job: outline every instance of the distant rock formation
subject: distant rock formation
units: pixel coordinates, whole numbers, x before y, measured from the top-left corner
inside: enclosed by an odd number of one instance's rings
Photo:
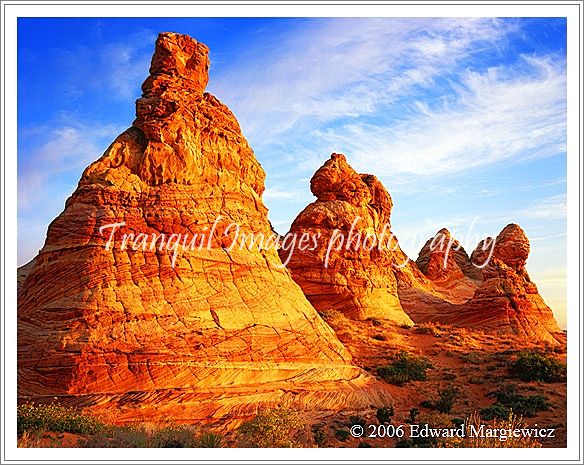
[[[550,309],[539,294],[536,286],[530,279],[525,267],[530,249],[529,242],[523,230],[517,224],[508,224],[495,239],[489,237],[479,243],[469,258],[465,251],[445,228],[440,231],[424,245],[416,262],[430,282],[433,289],[439,291],[443,299],[434,293],[430,296],[424,294],[424,286],[410,282],[400,285],[400,296],[403,306],[416,323],[432,321],[487,330],[503,334],[511,334],[529,339],[553,343],[557,341],[557,334],[561,332]],[[451,298],[456,294],[465,301],[457,302]],[[448,243],[452,246],[447,256]]]
[[[228,224],[237,223],[242,234],[272,234],[262,197],[265,175],[228,107],[204,91],[208,78],[208,47],[184,35],[163,32],[158,38],[149,74],[142,87],[143,95],[136,103],[136,119],[131,128],[119,135],[102,156],[85,170],[76,190],[67,201],[65,210],[51,223],[44,246],[23,283],[18,299],[18,389],[20,398],[52,398],[112,413],[115,421],[171,419],[180,422],[254,413],[259,405],[295,402],[308,409],[336,409],[381,402],[388,396],[374,380],[352,364],[350,355],[281,265],[276,248],[229,248],[234,236],[225,232]],[[173,237],[205,237],[209,247],[185,251],[175,256],[159,243],[135,250],[121,245],[122,234],[134,234],[131,242],[164,233],[168,245]],[[368,202],[374,202],[377,190],[367,190]],[[123,224],[118,231],[104,225]]]
[[[561,332],[552,312],[539,294],[537,287],[531,280],[525,268],[530,249],[529,241],[523,230],[517,224],[509,224],[500,233],[495,240],[490,260],[484,256],[488,254],[484,249],[485,241],[489,244],[489,238],[479,244],[472,255],[474,260],[482,260],[486,265],[482,270],[483,281],[463,312],[459,314],[458,325],[475,326],[502,333],[510,333],[533,340],[555,342],[557,333]]]
[[[421,250],[416,261],[418,268],[430,279],[437,281],[461,280],[467,277],[471,279],[480,279],[479,268],[473,265],[468,255],[462,246],[450,233],[445,227],[436,234],[434,238],[428,240]]]
[[[295,248],[283,246],[279,255],[291,271],[294,279],[300,286],[309,300],[318,311],[337,310],[351,318],[362,319],[370,317],[383,318],[406,324],[412,324],[411,320],[402,309],[397,292],[397,284],[394,269],[405,256],[391,235],[390,220],[392,201],[388,192],[375,176],[357,173],[347,162],[344,155],[333,153],[323,166],[317,170],[310,182],[310,187],[317,200],[306,207],[293,222],[288,236],[296,239]],[[316,238],[316,242],[300,248],[299,241],[304,237]]]

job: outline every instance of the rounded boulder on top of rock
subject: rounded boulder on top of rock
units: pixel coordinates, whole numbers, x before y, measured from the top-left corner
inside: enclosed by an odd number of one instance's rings
[[[509,224],[499,234],[493,243],[487,240],[481,241],[472,255],[473,259],[481,260],[485,266],[482,270],[482,282],[463,312],[459,316],[459,324],[489,329],[501,333],[513,334],[533,340],[539,340],[554,344],[558,342],[558,335],[561,331],[552,312],[539,293],[536,285],[531,280],[525,267],[530,249],[529,241],[524,231],[517,224]],[[491,253],[485,245],[492,245]]]

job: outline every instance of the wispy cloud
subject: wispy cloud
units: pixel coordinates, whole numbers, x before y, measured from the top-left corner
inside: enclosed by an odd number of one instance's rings
[[[21,145],[18,167],[18,205],[20,210],[24,211],[31,208],[38,208],[39,204],[43,204],[47,198],[46,194],[47,186],[58,176],[70,173],[77,179],[81,170],[91,162],[97,159],[111,141],[123,128],[119,126],[107,124],[103,125],[98,123],[88,124],[64,118],[54,126],[44,125],[25,129],[21,135],[24,139],[28,134],[27,147]]]
[[[562,219],[566,218],[567,213],[566,194],[558,194],[560,195],[551,196],[531,203],[530,206],[518,212],[517,215],[526,218],[541,220]]]
[[[452,70],[459,61],[475,53],[487,44],[492,44],[504,39],[515,24],[487,18],[467,19],[450,18],[446,19],[352,19],[308,20],[276,41],[277,45],[267,50],[263,47],[250,51],[232,68],[234,72],[221,75],[212,85],[213,91],[233,107],[250,139],[258,146],[273,142],[273,138],[292,129],[311,128],[315,122],[321,123],[342,118],[352,118],[372,113],[403,98],[417,87],[429,88],[435,84],[438,77]]]
[[[565,151],[566,117],[566,78],[564,64],[553,62],[548,58],[523,57],[516,69],[505,67],[490,68],[483,72],[467,71],[453,88],[455,92],[444,102],[432,108],[425,106],[392,126],[349,124],[317,133],[318,136],[345,148],[352,153],[357,165],[371,167],[380,175],[395,177],[402,175],[433,176],[463,171],[500,162],[517,162],[531,158],[557,155]]]
[[[133,98],[140,92],[139,86],[147,74],[156,34],[152,31],[147,29],[141,29],[128,35],[123,42],[117,41],[108,41],[100,38],[99,43],[91,46],[78,44],[54,50],[55,60],[55,65],[61,68],[63,79],[59,84],[63,87],[64,94],[72,99],[80,99],[87,91],[94,91],[103,92],[104,98],[122,100]]]

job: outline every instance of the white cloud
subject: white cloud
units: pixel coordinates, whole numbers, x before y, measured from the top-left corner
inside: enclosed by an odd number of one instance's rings
[[[482,73],[467,71],[456,88],[457,92],[453,99],[432,109],[424,106],[394,126],[353,124],[317,133],[320,137],[346,148],[353,156],[355,166],[366,166],[380,176],[396,177],[400,175],[431,176],[462,171],[503,161],[514,162],[530,158],[556,155],[565,150],[566,118],[566,76],[563,64],[553,64],[550,59],[525,57],[521,72],[502,67],[489,69]]]
[[[270,50],[265,50],[265,45],[244,55],[241,62],[233,64],[231,73],[216,77],[211,83],[214,93],[231,107],[240,120],[245,133],[256,147],[275,142],[278,136],[294,128],[313,127],[315,121],[320,123],[344,117],[356,117],[373,112],[402,98],[417,86],[432,86],[436,77],[449,71],[461,60],[475,52],[482,45],[499,41],[515,26],[511,23],[491,18],[406,19],[392,18],[310,20],[281,38],[276,38]]]
[[[119,126],[111,125],[88,124],[79,122],[69,121],[65,124],[53,127],[47,126],[30,128],[25,132],[33,135],[33,144],[36,148],[29,151],[24,148],[20,150],[18,170],[18,206],[21,211],[37,207],[47,201],[47,186],[51,184],[55,177],[63,174],[70,173],[77,179],[81,170],[90,163],[98,158],[109,144],[123,129]]]
[[[530,204],[530,206],[518,212],[517,215],[527,218],[539,220],[543,220],[562,219],[566,218],[567,213],[566,196],[565,194],[561,194],[541,199]]]

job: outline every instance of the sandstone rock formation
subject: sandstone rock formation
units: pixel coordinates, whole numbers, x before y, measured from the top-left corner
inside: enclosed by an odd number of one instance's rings
[[[17,270],[17,292],[19,293],[28,275],[34,266],[35,262],[34,258],[27,263],[21,266]]]
[[[442,228],[432,239],[428,240],[422,248],[416,261],[418,268],[430,279],[434,281],[444,281],[461,280],[467,277],[471,279],[480,279],[479,268],[473,265],[468,255],[462,246],[450,233],[446,228]]]
[[[495,239],[489,237],[479,243],[469,258],[460,245],[444,228],[434,238],[429,240],[422,249],[417,261],[419,268],[427,276],[434,291],[439,291],[439,295],[425,293],[419,282],[400,283],[400,296],[403,306],[416,323],[431,321],[475,328],[505,334],[511,334],[529,339],[555,343],[560,330],[550,309],[539,294],[536,286],[530,279],[525,267],[530,248],[528,240],[523,230],[516,224],[508,224]],[[446,255],[448,242],[458,249]],[[461,299],[457,301],[451,297],[456,295]]]
[[[495,240],[490,261],[488,255],[490,249],[483,244],[491,242],[489,238],[479,244],[472,255],[473,259],[487,264],[482,270],[483,281],[463,312],[459,314],[457,324],[478,327],[502,333],[509,333],[535,340],[540,340],[554,343],[557,339],[557,334],[561,332],[551,310],[539,294],[536,286],[531,280],[525,268],[530,249],[530,244],[523,230],[517,224],[509,224],[500,233]]]
[[[287,236],[297,241],[283,244],[279,255],[291,271],[294,279],[300,286],[311,303],[321,312],[334,309],[351,318],[362,319],[370,317],[383,318],[406,324],[413,323],[403,310],[398,298],[394,268],[399,264],[398,257],[406,258],[389,231],[392,201],[388,192],[375,176],[356,173],[348,164],[344,155],[332,153],[331,157],[312,177],[310,187],[317,200],[306,207],[295,219]],[[303,237],[311,238],[304,247],[300,246]],[[311,242],[316,237],[316,243]]]
[[[100,159],[88,166],[61,214],[50,225],[46,241],[21,289],[18,304],[18,396],[39,399],[57,396],[63,401],[116,413],[115,421],[168,418],[178,421],[216,418],[255,410],[260,405],[294,402],[311,409],[334,409],[380,402],[386,395],[365,372],[353,366],[348,352],[313,308],[282,265],[275,247],[231,247],[237,231],[226,226],[236,222],[240,234],[272,234],[262,196],[265,175],[229,109],[213,96],[205,92],[209,63],[207,47],[184,35],[163,32],[158,38],[148,78],[144,81],[133,126],[117,137]],[[372,179],[360,181],[373,220],[380,221],[390,197]],[[205,246],[183,251],[170,246],[183,237]]]

